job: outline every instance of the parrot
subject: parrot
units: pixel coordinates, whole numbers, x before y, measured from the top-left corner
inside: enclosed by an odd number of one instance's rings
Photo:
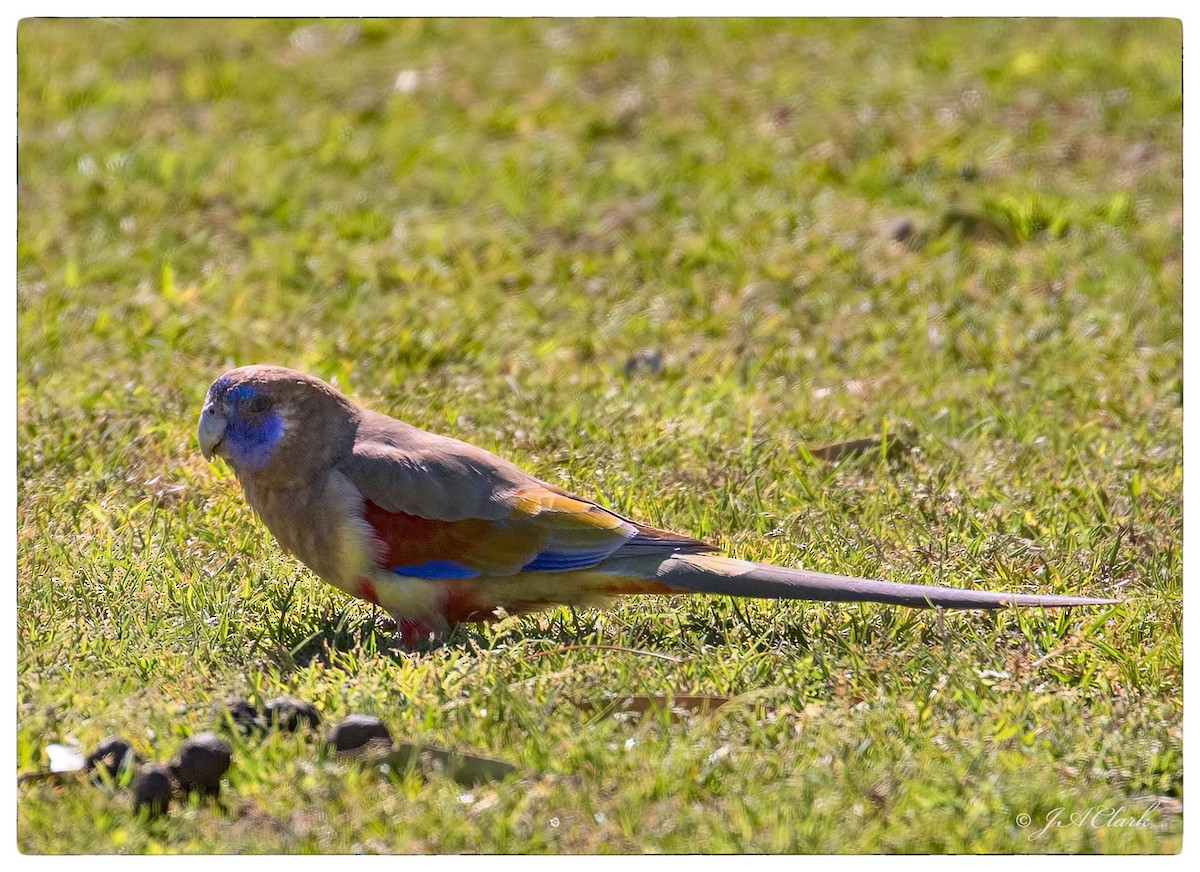
[[[722,555],[713,545],[689,536],[645,525],[536,477],[495,454],[450,437],[438,435],[358,405],[324,380],[292,369],[267,364],[234,368],[211,382],[198,421],[198,445],[207,462],[220,456],[234,472],[246,499],[281,547],[338,590],[383,608],[394,619],[399,643],[409,649],[443,640],[453,626],[566,605],[574,607],[601,605],[625,594],[713,594],[741,597],[839,602],[863,601],[914,607],[994,609],[1012,606],[1049,607],[1102,606],[1118,602],[1110,598],[998,592],[880,581],[752,562]]]

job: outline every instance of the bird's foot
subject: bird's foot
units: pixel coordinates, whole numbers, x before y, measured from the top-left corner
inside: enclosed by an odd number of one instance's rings
[[[440,615],[425,615],[417,617],[393,615],[396,626],[396,638],[400,646],[407,651],[413,651],[436,647],[442,642],[449,633],[449,623]]]

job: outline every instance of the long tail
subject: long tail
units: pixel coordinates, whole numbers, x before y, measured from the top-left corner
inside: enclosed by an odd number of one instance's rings
[[[707,593],[743,597],[841,602],[867,601],[915,607],[935,607],[977,609],[994,609],[1015,606],[1053,607],[1113,605],[1119,601],[1109,598],[1027,594],[959,589],[935,586],[906,584],[834,575],[755,563],[709,554],[678,554],[661,562],[653,573],[644,575],[675,592]]]

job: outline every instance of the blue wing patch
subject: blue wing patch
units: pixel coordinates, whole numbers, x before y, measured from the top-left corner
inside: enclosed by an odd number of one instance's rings
[[[471,578],[479,575],[478,571],[470,568],[451,560],[442,560],[430,559],[419,565],[398,566],[392,569],[393,573],[410,577],[437,580]]]
[[[609,555],[614,549],[613,545],[602,548],[584,552],[566,552],[544,551],[539,553],[521,569],[528,572],[543,571],[554,572],[585,568],[592,566]]]

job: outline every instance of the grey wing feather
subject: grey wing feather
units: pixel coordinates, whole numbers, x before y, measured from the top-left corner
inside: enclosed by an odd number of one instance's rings
[[[363,410],[353,451],[338,468],[359,488],[364,497],[387,511],[408,513],[435,520],[455,521],[468,518],[497,519],[504,517],[509,510],[503,498],[521,487],[540,483],[536,479],[503,459],[461,441],[429,433],[384,415]]]

